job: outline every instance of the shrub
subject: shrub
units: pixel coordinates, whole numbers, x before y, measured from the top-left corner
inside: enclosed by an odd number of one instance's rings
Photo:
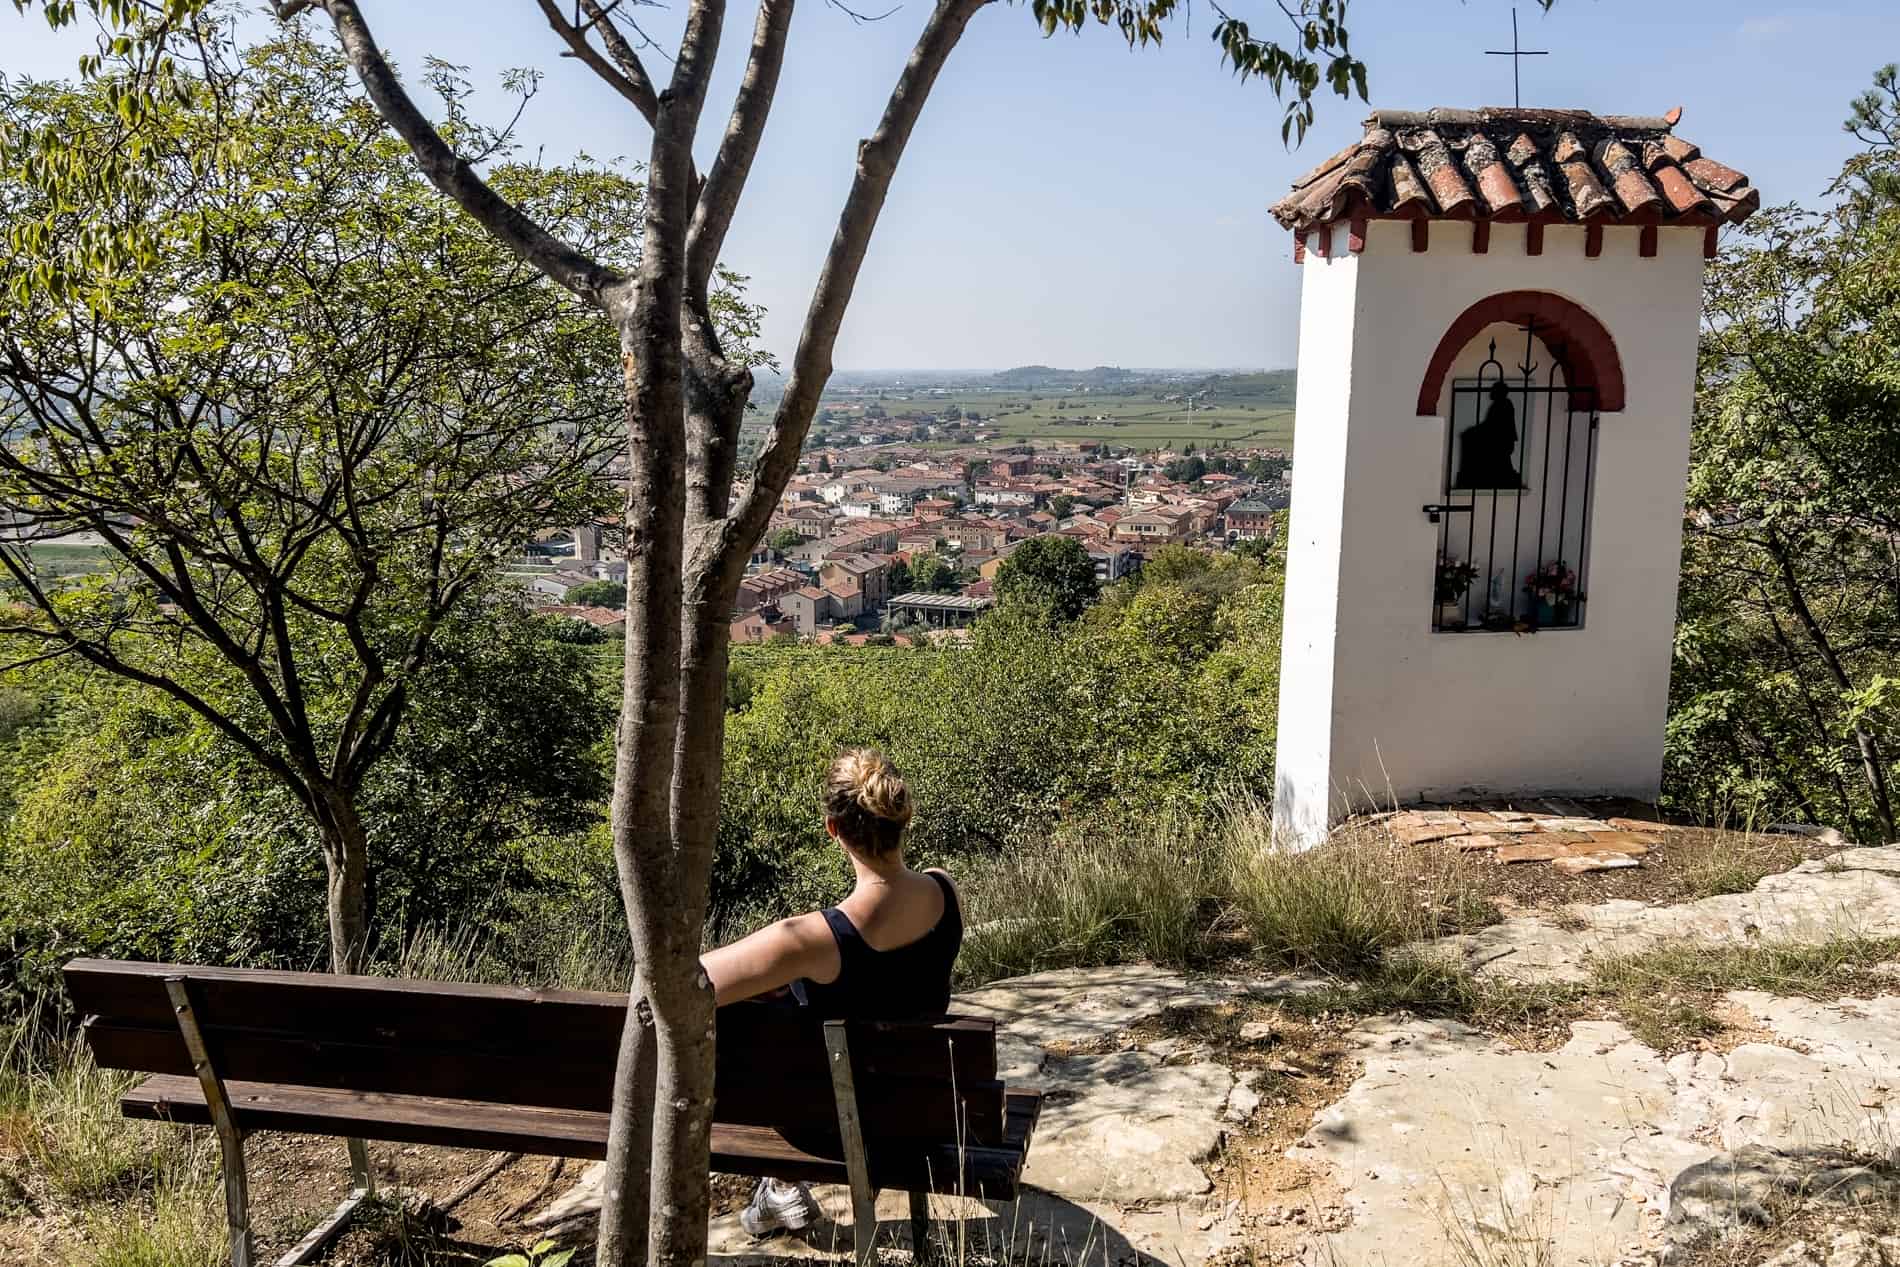
[[[840,746],[873,744],[888,753],[911,784],[919,809],[909,837],[915,860],[967,863],[1009,851],[1038,852],[1067,823],[1206,816],[1233,795],[1271,780],[1280,602],[1277,572],[1252,560],[1227,560],[1183,551],[1179,560],[1163,551],[1155,578],[1113,585],[1081,621],[1055,629],[1037,615],[1001,610],[982,619],[965,645],[919,648],[738,647],[733,650],[720,835],[711,905],[714,933],[722,938],[754,922],[835,900],[849,879],[842,858],[824,835],[816,804],[824,766]]]
[[[596,580],[581,583],[569,588],[564,594],[564,602],[573,605],[604,608],[619,610],[626,606],[626,587],[624,583],[604,580]]]
[[[0,998],[58,993],[57,965],[77,954],[195,962],[314,967],[327,963],[323,867],[308,816],[249,760],[194,716],[156,696],[93,676],[65,692],[47,739],[19,769],[24,783],[16,810],[0,823],[0,941],[13,953],[0,961]],[[373,919],[390,957],[425,926],[483,922],[511,931],[538,901],[591,903],[605,859],[605,844],[585,834],[600,818],[611,706],[594,678],[592,653],[543,638],[540,621],[499,606],[459,629],[418,688],[394,750],[375,767],[360,802],[371,841]]]
[[[84,1267],[218,1267],[229,1259],[228,1234],[212,1187],[205,1184],[166,1184],[156,1191],[149,1216],[141,1202],[96,1208],[88,1212]]]
[[[1228,841],[1234,900],[1253,947],[1262,956],[1285,965],[1348,974],[1365,974],[1379,969],[1388,955],[1426,939],[1489,919],[1490,913],[1461,878],[1456,861],[1441,852],[1410,849],[1377,830],[1340,833],[1323,846],[1298,853],[1274,841],[1268,811],[1257,805],[1244,807],[1231,821]]]
[[[976,866],[962,882],[970,925],[958,964],[960,974],[972,983],[1056,968],[1091,966],[1142,959],[1168,966],[1189,967],[1212,954],[1230,898],[1225,847],[1218,833],[1203,821],[1177,814],[1142,823],[1088,822],[1068,828],[1044,846],[1016,850]]]

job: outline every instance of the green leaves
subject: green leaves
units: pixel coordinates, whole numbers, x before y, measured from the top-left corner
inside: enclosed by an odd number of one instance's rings
[[[539,532],[598,521],[618,503],[605,464],[623,442],[619,339],[599,313],[543,278],[437,195],[364,103],[341,60],[293,28],[283,38],[198,67],[183,99],[137,95],[123,67],[83,84],[0,84],[0,191],[13,247],[0,262],[0,518],[23,517],[54,535],[84,531],[105,542],[112,563],[86,583],[5,574],[6,600],[28,604],[42,624],[6,640],[0,665],[48,650],[43,641],[184,701],[300,796],[315,777],[360,789],[426,685],[439,640],[462,604],[484,602],[500,564]],[[494,181],[556,232],[609,244],[624,258],[638,240],[642,187],[615,168],[585,163],[548,169],[497,164]]]
[[[1892,109],[1894,76],[1883,71],[1874,91],[1856,100],[1850,126],[1868,145],[1833,185],[1839,202],[1822,212],[1782,206],[1760,212],[1710,269],[1694,435],[1669,747],[1669,791],[1682,803],[1712,817],[1803,819],[1831,823],[1866,840],[1891,838],[1900,723],[1892,704],[1891,666],[1900,658],[1900,566],[1891,544],[1900,525],[1900,185]]]
[[[1092,559],[1080,539],[1058,535],[1042,535],[1021,543],[1004,561],[995,578],[996,593],[1003,602],[1021,604],[1061,623],[1077,619],[1095,598],[1098,588]]]
[[[576,1251],[570,1249],[554,1252],[556,1242],[544,1239],[528,1250],[526,1254],[513,1253],[487,1260],[482,1267],[566,1267]]]
[[[1242,79],[1262,77],[1276,97],[1288,98],[1282,124],[1283,142],[1297,146],[1314,119],[1314,98],[1323,82],[1338,97],[1367,96],[1367,67],[1350,54],[1345,0],[1300,0],[1278,5],[1293,34],[1285,41],[1256,36],[1247,22],[1215,4],[1216,21],[1212,35],[1223,61]],[[1078,32],[1090,21],[1118,29],[1131,48],[1161,41],[1165,24],[1175,15],[1179,0],[1032,0],[1031,11],[1046,38],[1060,28]]]

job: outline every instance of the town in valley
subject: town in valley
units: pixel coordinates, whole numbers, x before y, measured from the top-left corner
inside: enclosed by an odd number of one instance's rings
[[[952,639],[994,605],[996,573],[1023,542],[1052,533],[1081,541],[1102,585],[1136,573],[1147,556],[1164,546],[1258,550],[1271,540],[1290,499],[1293,372],[1028,368],[1005,371],[834,374],[770,528],[755,551],[735,603],[730,634],[736,644],[782,641],[885,645]],[[537,610],[614,635],[625,625],[619,589],[627,573],[612,526],[589,525],[537,540],[510,571]],[[760,441],[781,384],[762,372],[742,447],[742,470]]]

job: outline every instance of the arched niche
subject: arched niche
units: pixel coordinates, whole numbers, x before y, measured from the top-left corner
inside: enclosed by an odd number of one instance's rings
[[[1459,356],[1489,327],[1500,324],[1531,328],[1538,338],[1563,365],[1569,385],[1590,392],[1600,413],[1618,413],[1624,409],[1624,375],[1613,337],[1597,318],[1578,304],[1556,293],[1524,290],[1499,293],[1472,304],[1451,323],[1439,341],[1424,373],[1417,399],[1416,415],[1433,417],[1441,412],[1445,382]]]
[[[1594,502],[1598,410],[1595,389],[1577,381],[1561,333],[1501,320],[1479,327],[1448,361],[1444,383],[1442,474],[1438,500],[1425,508],[1438,532],[1432,628],[1439,632],[1582,628],[1587,597],[1589,523]]]

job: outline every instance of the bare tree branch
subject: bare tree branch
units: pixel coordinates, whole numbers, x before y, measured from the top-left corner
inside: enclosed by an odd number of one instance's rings
[[[379,113],[409,145],[424,176],[511,249],[556,282],[605,309],[609,293],[626,282],[618,272],[585,255],[552,234],[493,189],[444,140],[417,107],[376,45],[355,0],[313,0],[330,16],[345,54]]]
[[[852,8],[840,0],[826,0],[829,6],[843,13],[857,24],[862,25],[886,20],[901,10],[902,5],[895,5],[881,14],[866,14]]]
[[[636,51],[616,25],[610,19],[609,11],[618,4],[618,0],[610,0],[609,5],[603,6],[596,0],[580,0],[582,9],[587,13],[590,27],[598,28],[608,53],[624,75],[636,85],[645,85],[646,92],[653,93],[652,81]]]
[[[572,54],[636,108],[650,125],[656,121],[659,105],[657,94],[636,57],[631,63],[638,75],[631,75],[611,62],[589,40],[587,30],[602,23],[593,19],[583,26],[576,26],[563,15],[557,0],[535,0],[550,26],[568,46]]]
[[[691,295],[703,298],[745,186],[774,101],[795,0],[760,0],[750,53],[722,142],[702,188],[688,235],[688,288]]]
[[[971,19],[990,0],[939,0],[893,90],[877,130],[859,146],[857,169],[816,287],[770,436],[754,466],[751,483],[738,510],[726,521],[719,552],[723,559],[743,558],[764,530],[782,489],[796,467],[799,451],[830,372],[837,335],[890,184],[915,124],[939,73]]]

